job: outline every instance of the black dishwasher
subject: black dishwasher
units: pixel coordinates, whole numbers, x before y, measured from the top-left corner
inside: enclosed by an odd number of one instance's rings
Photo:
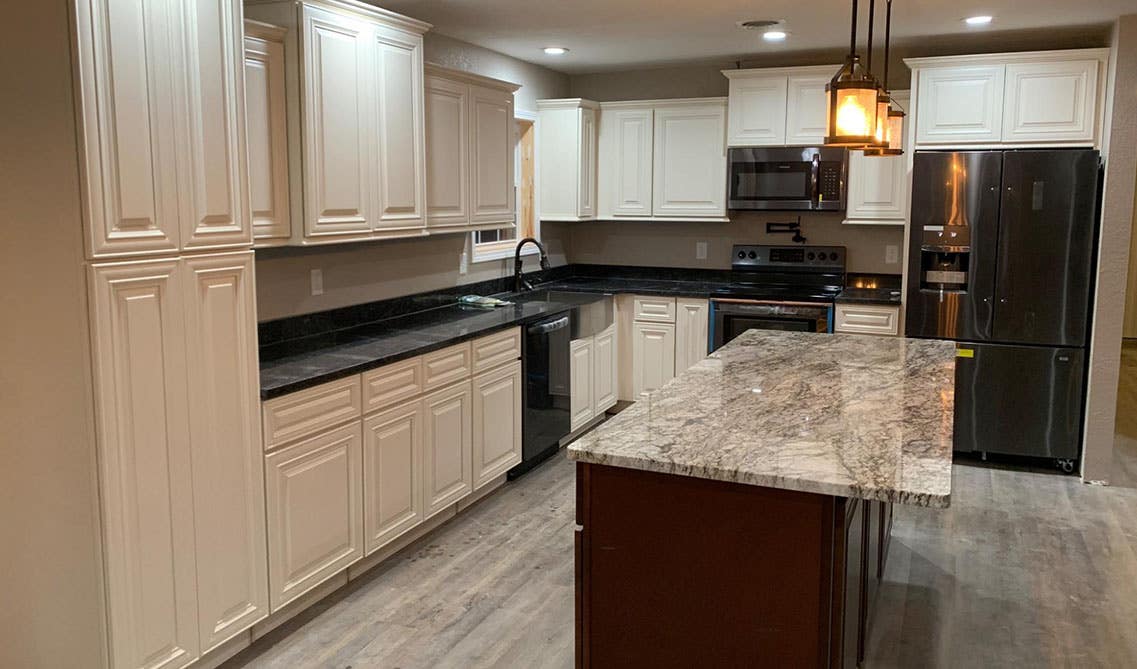
[[[509,479],[518,477],[557,452],[560,440],[570,433],[571,424],[570,403],[570,312],[561,312],[526,326],[522,353],[525,379],[522,427],[523,439],[523,461],[509,472]]]

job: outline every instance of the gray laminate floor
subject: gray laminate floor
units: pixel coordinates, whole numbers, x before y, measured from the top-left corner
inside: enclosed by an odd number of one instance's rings
[[[1095,487],[1052,473],[957,465],[950,510],[897,507],[893,545],[869,643],[866,667],[1137,667],[1137,345],[1126,349],[1119,410],[1115,486]],[[573,630],[573,467],[561,456],[491,497],[351,586],[253,646],[229,663],[235,667],[572,667]]]

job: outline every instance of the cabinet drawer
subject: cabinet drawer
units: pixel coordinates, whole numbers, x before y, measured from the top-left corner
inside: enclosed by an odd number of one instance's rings
[[[264,402],[262,406],[264,444],[266,451],[286,443],[361,416],[361,395],[360,376],[353,376],[328,383]]]
[[[634,301],[634,320],[643,321],[675,323],[676,303],[674,298],[635,296]]]
[[[834,331],[848,333],[858,333],[888,335],[898,335],[899,306],[836,304]]]
[[[432,390],[466,378],[471,375],[471,345],[470,341],[422,356],[424,372],[424,390]]]
[[[390,406],[398,402],[421,394],[424,389],[423,358],[418,357],[385,366],[362,374],[363,412],[367,413]]]
[[[472,345],[473,372],[477,373],[520,358],[521,350],[521,331],[519,327],[515,327],[475,340]]]

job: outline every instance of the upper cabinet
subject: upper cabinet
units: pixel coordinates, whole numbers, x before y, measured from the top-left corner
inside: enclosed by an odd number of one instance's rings
[[[93,258],[181,252],[185,249],[238,248],[251,243],[251,226],[247,209],[242,70],[235,66],[240,56],[241,10],[240,0],[214,0],[191,3],[140,3],[117,0],[79,0],[75,12],[81,174],[87,224],[87,253]]]
[[[601,103],[598,172],[598,217],[603,219],[648,220],[726,220],[726,100],[721,98]]]
[[[598,103],[577,98],[558,100],[538,100],[537,105],[539,114],[540,174],[540,220],[565,221],[592,220],[596,218],[598,130]]]
[[[251,209],[254,241],[258,247],[286,244],[291,234],[288,189],[288,168],[285,84],[284,29],[255,21],[245,20],[244,63],[246,118]]]
[[[729,146],[774,146],[819,145],[823,143],[826,130],[826,103],[825,86],[839,69],[840,65],[803,67],[727,70],[722,72],[729,80],[729,125],[727,142]]]
[[[288,244],[307,245],[390,237],[420,236],[426,233],[427,201],[422,36],[430,25],[354,0],[285,1],[249,4],[246,15],[284,29],[284,106],[273,96],[272,68],[268,68],[268,98],[259,77],[248,89],[249,126],[258,136],[250,141],[254,210],[260,211],[281,196],[270,174],[288,174],[289,216],[253,214],[258,222],[257,238],[265,244],[284,243],[282,218],[289,221]],[[264,146],[282,116],[287,129],[285,150]],[[256,49],[246,53],[246,72],[255,71],[263,58]]]
[[[1096,146],[1101,139],[1104,80],[1109,49],[1077,50],[911,59],[906,61],[913,72],[917,147],[949,147],[961,145],[1045,146],[1050,145]]]
[[[908,155],[872,157],[866,157],[863,151],[850,150],[847,183],[847,206],[845,223],[852,224],[903,225],[908,215]],[[892,93],[892,98],[902,110],[910,111],[909,91],[897,91]],[[910,116],[904,118],[903,149],[908,151],[907,129]]]
[[[426,201],[427,225],[431,231],[459,231],[509,227],[515,224],[514,145],[514,93],[520,86],[464,72],[428,64],[426,80],[426,170],[429,178]]]

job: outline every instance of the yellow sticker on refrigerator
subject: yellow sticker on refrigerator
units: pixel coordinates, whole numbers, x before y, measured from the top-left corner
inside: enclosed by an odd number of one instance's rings
[[[974,349],[957,348],[956,353],[956,357],[965,358],[974,358]]]

